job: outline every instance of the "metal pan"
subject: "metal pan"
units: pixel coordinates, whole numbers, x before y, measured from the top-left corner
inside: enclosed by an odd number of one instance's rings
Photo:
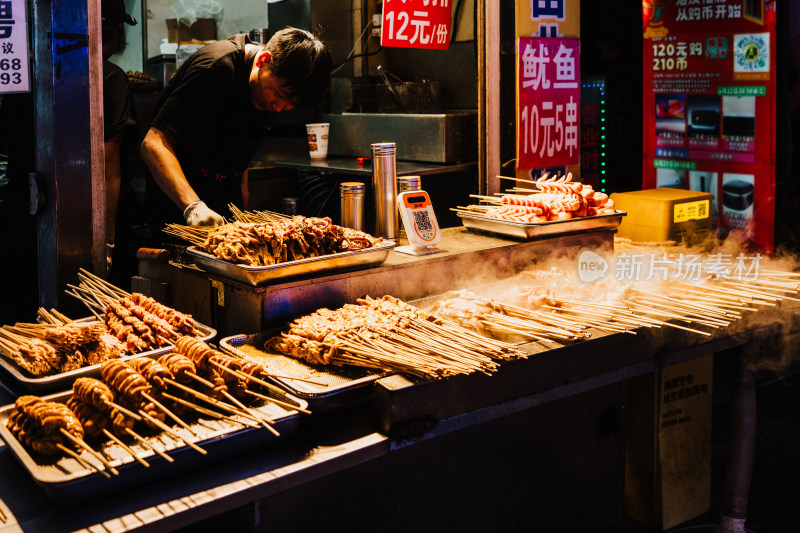
[[[602,229],[616,229],[620,224],[622,219],[627,213],[623,211],[616,211],[616,214],[581,217],[570,219],[537,223],[523,223],[500,220],[478,215],[469,214],[462,212],[458,213],[464,226],[472,230],[484,231],[511,237],[523,239],[532,239],[575,232],[583,232]]]
[[[218,258],[204,251],[195,245],[187,247],[187,253],[192,256],[197,266],[208,272],[232,279],[253,286],[257,286],[277,280],[296,276],[320,273],[349,268],[364,268],[382,264],[388,256],[389,251],[397,244],[393,241],[382,241],[376,247],[292,261],[265,266],[251,266],[232,263]]]
[[[261,446],[289,436],[295,431],[299,423],[300,413],[271,403],[263,403],[252,408],[266,418],[271,418],[280,437],[262,427],[254,428],[232,421],[202,417],[193,422],[187,416],[187,423],[199,437],[192,437],[188,430],[174,426],[170,429],[206,450],[206,455],[201,454],[184,443],[165,434],[140,434],[175,460],[171,464],[151,450],[131,440],[128,445],[151,466],[145,468],[120,446],[107,439],[99,443],[89,440],[89,444],[99,451],[100,446],[112,465],[119,471],[119,475],[108,478],[101,474],[82,465],[76,460],[68,456],[48,458],[29,451],[14,437],[6,426],[6,421],[15,406],[9,405],[0,408],[0,437],[37,484],[56,502],[65,503],[80,500],[96,494],[109,492],[151,481],[169,474]],[[71,396],[71,392],[61,392],[43,398],[49,401],[66,402]],[[90,463],[98,464],[97,460],[84,451],[80,456]],[[292,397],[301,409],[307,409],[307,403],[300,399]]]
[[[100,365],[91,365],[70,371],[41,377],[35,377],[19,367],[15,362],[0,349],[0,367],[8,377],[7,383],[11,389],[17,389],[34,394],[50,393],[61,390],[71,389],[74,380],[80,377],[98,377],[100,373]],[[122,361],[141,356],[156,358],[173,350],[173,346],[169,345],[160,348],[122,357]],[[202,334],[196,338],[205,341],[209,341],[217,335],[216,330],[195,322],[196,328]],[[78,323],[91,323],[96,321],[95,316],[74,321]]]
[[[377,379],[387,376],[388,372],[353,366],[315,366],[300,360],[264,349],[264,343],[272,337],[280,334],[280,330],[276,329],[249,335],[238,335],[224,338],[219,341],[220,349],[224,352],[261,363],[270,371],[286,376],[307,379],[320,383],[320,385],[286,378],[272,378],[272,380],[291,393],[307,402],[311,411],[317,413],[335,409],[368,401],[374,390],[373,384]]]

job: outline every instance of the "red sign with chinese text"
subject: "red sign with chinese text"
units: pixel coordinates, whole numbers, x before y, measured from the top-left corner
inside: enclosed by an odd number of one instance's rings
[[[519,98],[517,124],[517,169],[528,169],[579,164],[580,157],[579,132],[580,75],[579,52],[579,39],[563,38],[520,37],[518,41],[519,84],[518,89]]]
[[[770,250],[773,246],[775,174],[776,91],[776,33],[774,0],[759,1],[721,0],[706,2],[647,0],[643,2],[644,60],[643,138],[643,188],[672,187],[713,193],[712,216],[721,231],[740,230],[760,248]]]
[[[381,45],[387,47],[397,47],[431,49],[448,49],[450,40],[451,22],[451,0],[384,0],[383,5],[381,36]]]

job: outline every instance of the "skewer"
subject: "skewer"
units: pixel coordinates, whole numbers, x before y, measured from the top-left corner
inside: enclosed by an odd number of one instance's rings
[[[110,293],[115,293],[119,296],[124,297],[130,297],[131,294],[121,289],[101,278],[80,267],[79,272],[83,274],[87,277],[91,279],[100,284],[108,289]]]
[[[196,437],[200,438],[188,425],[188,424],[181,419],[165,406],[158,401],[150,395],[148,393],[142,392],[142,396],[146,399],[151,402],[163,412],[181,426],[188,430],[192,434]]]
[[[207,451],[188,440],[180,436],[176,433],[168,426],[159,420],[155,418],[143,411],[139,413],[152,423],[157,426],[164,431],[174,438],[182,441],[200,453],[206,455]]]
[[[123,414],[137,421],[143,421],[142,417],[126,408],[114,402],[109,402],[108,406],[109,405],[119,411]]]
[[[268,389],[273,390],[277,387],[276,386],[253,376],[242,371],[239,371],[228,368],[223,365],[216,363],[219,367],[225,371],[230,373],[235,376],[245,380],[249,380],[263,386]],[[320,385],[325,385],[321,383],[315,382],[309,380],[309,382]]]
[[[478,195],[474,194],[470,194],[469,197],[476,198],[486,201],[499,204],[501,203],[501,199],[497,197],[492,196]]]
[[[149,468],[150,465],[144,459],[140,457],[126,444],[122,441],[106,428],[101,429],[105,435],[110,439],[120,446],[133,457],[133,458],[144,466]]]
[[[218,399],[202,393],[184,385],[167,378],[165,378],[165,382],[182,390],[196,397],[212,404],[229,412],[260,422],[260,420],[253,416],[250,412],[241,410]]]
[[[246,420],[238,420],[226,415],[198,405],[176,396],[167,393],[163,393],[164,397],[193,409],[202,414],[219,419],[225,419],[232,422],[245,425],[250,427],[257,428],[261,426],[257,425]]]
[[[142,445],[153,451],[155,453],[159,455],[167,461],[170,462],[174,462],[174,459],[157,448],[150,443],[140,435],[135,432],[129,428],[125,428],[126,432],[132,436]]]
[[[60,443],[56,443],[56,447],[76,460],[82,465],[87,468],[92,469],[107,477],[107,478],[111,478],[111,475],[107,472],[105,468],[99,468],[86,460],[78,454],[73,450],[67,447]]]
[[[99,461],[114,475],[119,475],[119,473],[105,458],[90,447],[86,442],[70,433],[63,428],[60,428],[60,432],[74,443],[84,449]]]
[[[284,402],[280,400],[276,400],[275,398],[252,391],[248,389],[245,392],[255,397],[269,401],[283,407],[289,408],[305,414],[313,414],[308,410],[300,407],[287,402]]]
[[[83,302],[90,311],[98,320],[103,321],[104,319],[95,309],[94,303],[90,301],[80,294],[79,292],[75,291],[72,292],[65,290],[66,293],[75,297]],[[75,288],[75,287],[70,285],[70,287]]]

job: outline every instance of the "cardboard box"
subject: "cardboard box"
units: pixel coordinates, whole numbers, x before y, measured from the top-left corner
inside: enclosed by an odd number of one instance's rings
[[[198,41],[203,42],[212,40],[216,40],[216,28],[214,19],[208,18],[199,18],[190,26],[175,19],[166,19],[167,31],[167,38],[169,42],[176,43]]]
[[[637,242],[653,243],[669,241],[684,242],[689,246],[703,241],[711,232],[712,205],[713,197],[711,193],[669,188],[661,188],[627,192],[613,193],[611,196],[617,209],[627,212],[618,229],[618,236]]]
[[[630,380],[628,387],[628,412],[626,424],[625,512],[632,518],[665,530],[704,514],[710,508],[711,484],[711,435],[713,355],[703,357]]]

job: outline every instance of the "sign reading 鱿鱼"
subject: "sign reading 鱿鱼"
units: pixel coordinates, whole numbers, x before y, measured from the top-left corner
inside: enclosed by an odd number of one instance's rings
[[[26,0],[0,0],[0,93],[7,93],[26,92],[30,91],[29,78],[27,8]]]
[[[563,38],[520,37],[518,41],[519,67],[519,91],[517,150],[517,167],[522,169],[572,165],[579,163],[580,157],[579,134],[580,75],[579,52],[579,39]]]
[[[381,38],[381,45],[387,47],[397,47],[431,49],[448,49],[450,40],[451,24],[451,12],[452,6],[450,0],[384,0],[383,7]]]

